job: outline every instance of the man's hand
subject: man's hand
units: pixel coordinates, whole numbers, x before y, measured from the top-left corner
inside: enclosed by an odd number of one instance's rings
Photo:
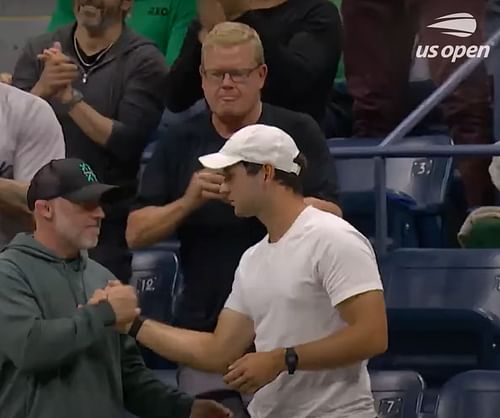
[[[197,8],[198,18],[202,27],[202,29],[199,37],[201,42],[202,42],[207,33],[211,31],[214,26],[227,20],[225,12],[223,7],[220,1],[216,0],[197,0]]]
[[[202,44],[206,36],[217,24],[224,22],[228,20],[233,20],[245,13],[247,11],[251,9],[251,0],[198,0],[197,5],[198,17],[202,27],[199,36],[200,41]]]
[[[190,418],[233,418],[233,413],[229,410],[220,404],[214,401],[208,400],[195,400],[192,407],[191,411]]]
[[[49,98],[62,91],[68,88],[74,80],[78,77],[79,73],[77,65],[67,56],[63,54],[60,48],[60,44],[56,42],[52,48],[44,50],[43,53],[38,55],[38,59],[44,63],[44,68],[38,81],[31,92],[43,98]]]
[[[93,305],[97,304],[103,301],[107,300],[108,296],[105,290],[101,289],[97,289],[92,296],[88,301],[87,303]]]
[[[184,195],[184,198],[192,209],[196,209],[208,200],[214,199],[216,200],[227,201],[227,196],[220,193],[220,187],[224,181],[224,176],[215,172],[212,170],[204,169],[193,174],[189,185]]]
[[[110,303],[115,313],[117,327],[119,330],[122,325],[130,323],[140,314],[140,310],[138,307],[138,301],[135,289],[132,286],[119,284],[116,284],[112,286],[108,285],[105,290],[108,302]]]
[[[260,352],[247,354],[235,362],[229,367],[229,371],[224,377],[224,381],[233,389],[245,394],[252,394],[275,379],[285,368],[285,356],[283,350],[276,350],[271,352]]]
[[[233,20],[237,18],[246,12],[252,9],[252,0],[219,0],[221,5],[223,9],[227,20]]]
[[[115,325],[115,329],[119,332],[123,334],[128,334],[129,331],[132,324],[132,321],[128,322],[119,322],[117,321]],[[115,279],[108,282],[108,284],[106,287],[103,291],[106,296],[106,300],[108,297],[109,292],[111,292],[113,288],[122,287],[124,286],[123,283],[118,280]]]

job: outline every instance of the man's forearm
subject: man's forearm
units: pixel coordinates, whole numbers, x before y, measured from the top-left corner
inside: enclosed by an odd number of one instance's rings
[[[48,96],[47,92],[43,90],[39,83],[36,83],[31,90],[30,93],[41,98],[46,99],[48,98]]]
[[[71,118],[90,139],[101,146],[105,146],[111,136],[113,125],[113,120],[103,116],[95,110],[89,105],[83,101],[81,101],[75,105],[68,113]]]
[[[190,366],[197,369],[212,372],[218,372],[223,373],[227,370],[228,362],[224,360],[223,353],[218,350],[215,334],[211,333],[194,331],[190,330],[177,328],[153,321],[148,319],[143,324],[137,336],[137,340],[143,345],[152,350],[159,355],[169,360]]]
[[[13,180],[0,178],[0,211],[22,217],[22,218],[26,220],[26,223],[31,225],[32,217],[31,212],[28,210],[26,197],[29,184]]]
[[[368,359],[385,351],[387,343],[385,335],[381,335],[363,328],[353,326],[349,326],[335,334],[319,340],[294,347],[299,358],[298,367],[299,370],[306,370],[313,371],[317,370],[334,369],[348,366],[361,361]]]
[[[131,249],[137,249],[154,244],[166,238],[174,232],[183,220],[191,211],[189,204],[182,198],[172,203],[162,206],[150,206],[134,211],[129,215],[126,233],[127,243]]]

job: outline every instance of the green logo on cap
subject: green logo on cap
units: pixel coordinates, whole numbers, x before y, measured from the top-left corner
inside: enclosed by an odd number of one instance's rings
[[[92,169],[89,165],[85,163],[81,163],[79,167],[89,183],[97,182],[98,181],[97,178]]]

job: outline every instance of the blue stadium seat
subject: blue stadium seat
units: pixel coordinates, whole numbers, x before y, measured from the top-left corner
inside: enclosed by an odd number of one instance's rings
[[[141,156],[139,172],[138,173],[138,177],[137,177],[140,183],[142,181],[142,177],[147,164],[151,158],[153,154],[155,148],[157,144],[157,143],[156,139],[155,141],[149,143],[145,148]]]
[[[131,284],[135,286],[137,290],[142,314],[149,318],[155,319],[162,322],[170,322],[172,318],[172,314],[177,290],[180,286],[181,277],[179,263],[177,255],[172,249],[168,242],[146,250],[134,251],[132,261],[132,277]],[[144,359],[148,367],[157,369],[170,368],[174,367],[174,365],[157,356],[148,349],[142,348]]]
[[[432,249],[399,249],[379,261],[384,285],[389,325],[389,351],[369,364],[371,368],[411,369],[420,372],[427,383],[438,384],[455,374],[466,370],[498,367],[500,326],[500,253],[496,250]]]
[[[443,227],[447,193],[450,187],[453,167],[452,158],[395,158],[387,160],[386,167],[389,233],[395,247],[442,247],[447,233]],[[366,235],[370,237],[374,236],[374,216],[375,198],[374,159],[344,159],[336,158],[336,169],[339,191],[339,198],[345,217]],[[348,139],[332,138],[327,141],[331,153],[335,158],[335,152],[339,147],[368,146],[378,146],[382,139],[373,138],[354,138]],[[452,141],[449,137],[440,135],[403,138],[400,142],[412,147],[422,148],[428,145],[451,145]]]
[[[165,322],[170,321],[171,317],[172,300],[174,295],[173,290],[177,285],[179,278],[179,262],[176,253],[163,246],[159,246],[146,250],[133,252],[132,267],[132,284],[136,286],[138,292],[142,313],[147,316],[154,319]]]
[[[370,375],[372,391],[375,402],[375,407],[378,418],[390,417],[397,418],[418,418],[420,412],[425,386],[422,377],[417,373],[413,371],[371,371]]]
[[[496,371],[484,371],[474,370],[457,375],[444,385],[441,391],[438,402],[436,418],[498,418],[500,411],[500,372]]]

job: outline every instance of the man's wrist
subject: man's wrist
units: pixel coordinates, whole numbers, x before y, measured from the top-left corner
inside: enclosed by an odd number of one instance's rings
[[[60,99],[60,103],[64,109],[65,112],[68,113],[79,103],[82,102],[83,98],[83,94],[77,90],[72,88],[69,88],[67,94],[65,93]]]
[[[37,82],[33,87],[30,92],[32,94],[41,98],[46,99],[50,96],[49,92],[39,83]]]
[[[145,322],[146,318],[142,316],[137,316],[131,324],[131,325],[128,331],[128,335],[136,339],[140,330]]]
[[[274,360],[275,368],[279,373],[283,372],[288,371],[288,369],[286,363],[285,352],[287,351],[283,348],[281,348],[273,351],[271,353],[273,356]]]

